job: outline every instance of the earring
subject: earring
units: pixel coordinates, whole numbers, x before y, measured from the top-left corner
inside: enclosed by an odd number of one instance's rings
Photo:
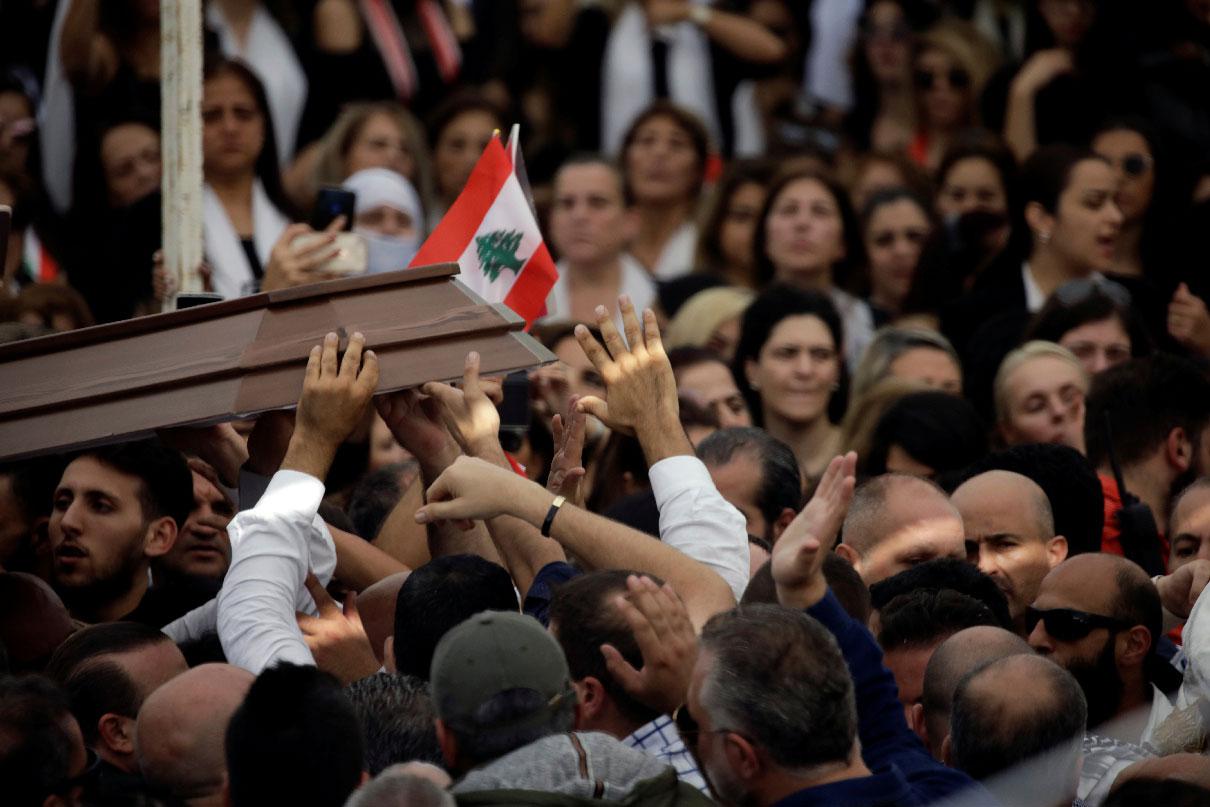
[[[750,388],[755,392],[760,390],[758,383],[754,381],[750,381],[749,384]]]
[[[1043,245],[1048,245],[1051,235],[1048,231],[1044,231],[1037,234],[1039,242]]]
[[[839,382],[834,382],[830,387],[830,391],[834,393],[840,390],[840,386]]]

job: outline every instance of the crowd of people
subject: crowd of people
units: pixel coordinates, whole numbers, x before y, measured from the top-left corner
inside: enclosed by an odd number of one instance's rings
[[[461,381],[380,393],[375,345],[359,333],[328,334],[310,353],[297,410],[0,465],[0,803],[18,805],[571,805],[599,801],[653,805],[1210,805],[1210,273],[1210,11],[1205,0],[812,0],[208,0],[202,97],[204,283],[225,300],[330,279],[341,220],[316,232],[311,214],[324,187],[355,192],[351,228],[366,244],[367,272],[403,269],[460,193],[490,137],[518,120],[533,202],[560,275],[532,332],[557,359],[528,373],[525,423],[500,423],[516,384],[485,374],[471,351]],[[143,0],[17,0],[0,8],[0,202],[14,209],[0,292],[0,343],[160,312],[175,290],[161,262],[160,3]]]

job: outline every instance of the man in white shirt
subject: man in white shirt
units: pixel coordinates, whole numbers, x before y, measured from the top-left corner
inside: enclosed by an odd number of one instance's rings
[[[615,165],[603,157],[587,156],[570,160],[561,167],[554,180],[554,201],[550,223],[551,239],[560,258],[557,264],[559,276],[547,299],[547,317],[552,320],[594,322],[593,310],[601,303],[611,308],[620,294],[627,294],[639,309],[650,306],[655,299],[656,289],[651,277],[636,260],[626,253],[626,248],[637,232],[637,216],[625,198],[623,178]],[[620,316],[614,308],[615,319],[620,325]]]

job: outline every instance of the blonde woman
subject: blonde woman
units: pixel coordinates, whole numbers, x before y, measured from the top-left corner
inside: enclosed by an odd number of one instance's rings
[[[1084,431],[1085,401],[1090,385],[1089,375],[1077,357],[1064,347],[1052,342],[1031,341],[1009,353],[999,367],[993,386],[997,431],[1006,446],[1036,443],[1064,444],[1085,453]]]
[[[689,298],[680,308],[666,331],[665,343],[668,348],[689,347],[705,348],[717,353],[726,363],[733,359],[740,332],[740,321],[743,313],[756,295],[750,290],[731,287],[719,287],[701,291]]]

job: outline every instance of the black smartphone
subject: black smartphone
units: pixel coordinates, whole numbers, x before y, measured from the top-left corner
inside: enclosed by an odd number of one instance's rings
[[[336,187],[322,187],[320,191],[309,223],[312,228],[318,231],[326,229],[337,217],[343,215],[345,219],[343,230],[347,231],[352,230],[356,197],[355,192]]]
[[[529,381],[526,371],[517,371],[507,375],[503,382],[503,399],[498,409],[500,417],[500,435],[502,446],[508,451],[516,451],[524,437],[528,432],[531,422]]]

